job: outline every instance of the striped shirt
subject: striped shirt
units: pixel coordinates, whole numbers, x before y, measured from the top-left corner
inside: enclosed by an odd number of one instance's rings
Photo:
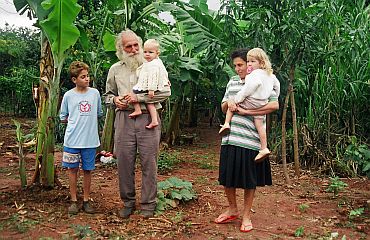
[[[260,150],[260,142],[259,135],[256,129],[254,124],[254,120],[253,116],[240,115],[235,112],[230,123],[230,134],[225,135],[222,139],[221,145],[232,145],[241,147],[257,151]],[[222,100],[222,103],[228,101],[232,97],[233,97],[240,91],[244,84],[244,80],[240,80],[239,76],[235,76],[230,79],[227,85],[225,94]],[[270,95],[269,101],[277,101],[278,96],[274,95]]]

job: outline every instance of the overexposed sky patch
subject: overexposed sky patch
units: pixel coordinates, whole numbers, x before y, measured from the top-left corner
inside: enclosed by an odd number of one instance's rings
[[[29,19],[26,15],[27,14],[21,15],[17,13],[12,0],[0,0],[0,28],[5,28],[5,25],[8,24],[11,26],[18,27],[27,27],[32,28],[32,26],[36,21],[36,19],[30,20]],[[220,0],[207,0],[208,5],[210,9],[214,10],[218,10],[220,7]],[[166,16],[167,14],[163,13],[165,18],[169,18],[169,22],[172,16]]]

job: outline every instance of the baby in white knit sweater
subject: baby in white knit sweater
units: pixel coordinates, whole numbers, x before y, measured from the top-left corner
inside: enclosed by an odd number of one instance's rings
[[[241,90],[236,95],[233,100],[239,106],[244,109],[257,109],[266,105],[270,96],[279,96],[280,88],[280,84],[272,70],[270,61],[266,53],[261,48],[253,48],[247,54],[247,68],[248,74],[245,79],[245,83]],[[270,152],[267,146],[267,139],[266,130],[263,123],[264,121],[264,116],[254,116],[254,123],[260,138],[261,146],[259,153],[254,160],[258,162],[269,156]],[[226,115],[225,122],[219,132],[220,135],[226,135],[230,130],[230,122],[233,115],[233,112],[228,109]]]
[[[158,57],[160,53],[159,48],[159,43],[154,39],[148,39],[144,44],[144,57],[147,62],[144,62],[137,70],[138,80],[137,84],[133,88],[133,92],[136,94],[147,94],[154,102],[146,102],[146,107],[151,117],[151,121],[149,125],[146,126],[146,128],[150,129],[154,128],[159,125],[156,108],[154,104],[155,100],[154,96],[159,94],[164,97],[168,97],[171,95],[170,86],[170,82],[168,77],[168,73],[162,61]],[[135,110],[128,116],[133,118],[143,113],[138,102],[133,104]]]

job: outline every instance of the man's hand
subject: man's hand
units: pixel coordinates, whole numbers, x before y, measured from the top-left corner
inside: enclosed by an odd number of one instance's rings
[[[124,100],[128,101],[128,103],[136,103],[138,102],[136,94],[131,93],[129,94],[124,96]]]
[[[149,90],[148,93],[149,97],[152,98],[154,97],[154,91],[153,90]]]
[[[113,101],[115,105],[118,109],[123,110],[127,108],[128,106],[128,101],[124,98],[126,97],[116,96],[113,99]]]

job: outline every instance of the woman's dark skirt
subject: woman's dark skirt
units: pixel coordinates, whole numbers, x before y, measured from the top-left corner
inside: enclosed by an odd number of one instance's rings
[[[257,164],[256,164],[254,159],[258,153],[257,151],[248,149],[241,147],[230,145],[222,145],[221,148],[220,158],[219,175],[219,180],[220,184],[226,187],[232,188],[254,189],[258,186],[272,185],[271,168],[269,160],[267,159]]]

